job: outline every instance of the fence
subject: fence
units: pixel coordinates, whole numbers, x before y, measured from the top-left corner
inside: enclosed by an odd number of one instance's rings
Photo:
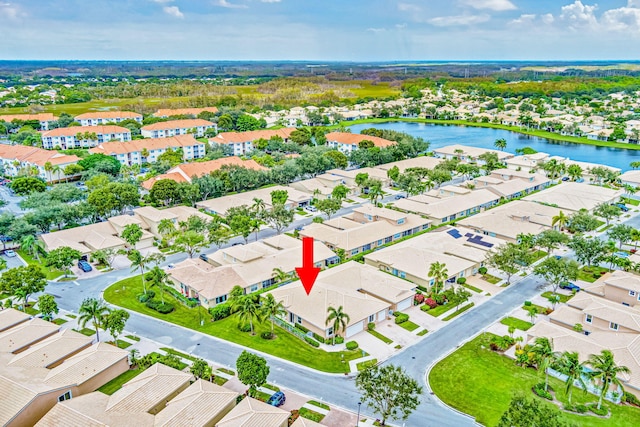
[[[284,329],[293,335],[304,341],[307,335],[302,331],[296,328],[292,325],[282,319],[281,319],[277,317],[271,317],[271,320],[276,324],[283,329]]]

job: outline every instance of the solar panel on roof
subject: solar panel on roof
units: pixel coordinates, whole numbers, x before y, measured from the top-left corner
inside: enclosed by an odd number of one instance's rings
[[[470,238],[471,237],[474,235],[471,233],[466,233],[465,236],[466,237]]]
[[[447,233],[456,239],[461,238],[462,236],[457,229],[451,229],[453,230],[448,230]]]

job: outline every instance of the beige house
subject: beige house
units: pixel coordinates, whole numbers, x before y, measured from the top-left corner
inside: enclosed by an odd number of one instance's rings
[[[479,234],[482,234],[512,242],[516,242],[518,234],[532,234],[536,235],[546,230],[554,228],[551,224],[554,216],[558,215],[560,209],[554,207],[532,202],[520,200],[516,200],[476,215],[465,218],[459,221],[458,225],[468,228]]]
[[[624,190],[616,190],[604,187],[573,182],[564,182],[555,186],[546,189],[537,193],[524,197],[523,200],[535,202],[546,205],[557,207],[568,214],[584,209],[592,212],[597,205],[604,203],[613,203],[619,201],[620,197],[624,195]]]
[[[543,163],[549,160],[550,156],[548,153],[539,152],[533,154],[521,155],[515,156],[506,160],[506,164],[508,169],[525,172],[528,172],[532,170],[537,170],[541,167]]]
[[[93,339],[69,329],[61,331],[59,326],[31,316],[13,309],[0,310],[0,403],[0,424],[4,426],[22,426],[33,425],[49,411],[58,402],[65,401],[92,392],[129,369],[128,352],[106,343],[93,344]]]
[[[416,285],[383,272],[372,266],[351,261],[321,272],[318,277],[314,286],[308,296],[300,282],[295,282],[270,291],[276,300],[282,302],[287,311],[286,320],[292,324],[296,323],[328,339],[334,335],[343,335],[347,338],[365,330],[369,322],[377,323],[386,319],[390,310],[400,311],[411,307],[415,293]],[[350,318],[345,331],[333,331],[332,325],[327,325],[326,320],[329,307],[337,308],[343,306],[343,310]]]
[[[122,215],[111,217],[107,221],[74,228],[47,233],[40,235],[40,239],[44,242],[47,251],[66,246],[78,250],[84,254],[89,254],[96,250],[109,249],[124,249],[128,243],[120,237],[126,226],[130,224],[138,224],[142,229],[143,233],[140,241],[135,245],[135,249],[146,249],[153,246],[154,238],[161,238],[158,228],[160,221],[167,218],[176,224],[186,220],[191,216],[197,216],[209,221],[210,217],[191,207],[179,206],[160,210],[150,206],[134,209],[133,215]]]
[[[616,302],[626,306],[634,307],[640,304],[640,276],[633,273],[616,270],[609,276],[598,280],[592,284],[581,287],[584,291],[604,298],[610,301]]]
[[[463,278],[476,274],[478,269],[483,266],[489,252],[505,242],[498,239],[474,233],[467,229],[461,228],[448,228],[435,230],[381,250],[365,255],[365,263],[386,272],[425,287],[433,286],[435,282],[428,274],[430,266],[434,262],[444,263],[449,275],[447,283],[452,284],[459,278]]]
[[[357,190],[359,192],[358,186],[356,183],[356,177],[360,174],[367,174],[370,179],[379,179],[382,183],[383,187],[389,187],[392,183],[391,179],[387,176],[387,172],[381,169],[368,167],[350,170],[334,169],[329,170],[325,173],[342,179],[342,184],[353,190]]]
[[[254,199],[262,200],[267,208],[271,208],[271,192],[278,190],[285,190],[288,194],[288,198],[286,202],[286,208],[293,209],[308,205],[313,197],[311,194],[297,190],[294,188],[277,185],[259,189],[207,200],[196,204],[197,209],[203,209],[212,214],[216,214],[224,217],[229,209],[233,207],[250,206],[254,205]]]
[[[353,210],[351,214],[319,223],[313,223],[300,230],[300,237],[311,237],[326,244],[332,250],[343,249],[347,258],[416,233],[429,228],[431,221],[414,214],[404,213],[389,209],[376,207],[370,204],[366,204]]]
[[[309,179],[294,182],[288,185],[292,188],[312,195],[317,198],[322,199],[331,198],[331,195],[334,188],[340,185],[344,185],[344,178],[326,173]],[[353,193],[355,189],[350,187],[348,192]]]
[[[407,169],[416,168],[421,168],[432,169],[443,161],[441,159],[433,157],[423,156],[418,156],[420,157],[411,158],[394,162],[387,163],[379,165],[374,168],[380,169],[386,172],[394,167],[398,167],[400,173],[404,173]]]
[[[287,427],[289,417],[291,413],[260,401],[246,396],[242,401],[235,406],[227,415],[215,424],[215,427],[250,427],[254,426],[258,427]]]
[[[302,266],[302,241],[286,235],[279,235],[245,245],[231,246],[208,254],[204,254],[198,259],[188,259],[166,270],[176,289],[189,298],[197,298],[203,306],[210,307],[225,302],[234,286],[239,286],[249,294],[276,284],[278,279],[274,274],[274,269],[280,269],[290,277],[295,277],[295,268]],[[321,242],[317,241],[314,244],[314,266],[324,268],[338,262],[339,258]]]
[[[432,221],[432,225],[437,225],[462,218],[482,212],[498,204],[500,200],[500,196],[486,189],[472,190],[467,188],[452,186],[445,186],[437,190],[434,190],[426,195],[413,196],[406,199],[400,199],[394,202],[394,206],[403,211],[416,213],[425,217]]]
[[[640,170],[631,170],[624,173],[619,177],[620,181],[623,185],[630,185],[634,187],[640,187]]]
[[[479,156],[486,153],[495,153],[498,157],[499,161],[504,161],[514,156],[513,154],[506,152],[491,149],[487,149],[457,144],[434,149],[433,152],[436,157],[446,159],[448,160],[456,158],[465,163],[477,163],[481,165],[485,163],[481,160],[479,160]]]

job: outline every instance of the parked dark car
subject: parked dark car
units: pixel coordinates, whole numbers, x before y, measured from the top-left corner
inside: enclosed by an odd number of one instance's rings
[[[570,178],[565,176],[564,178],[563,176],[561,180],[564,182],[569,181]]]
[[[80,268],[83,272],[87,272],[92,271],[92,267],[87,261],[81,260],[78,263],[78,268]]]
[[[284,404],[286,399],[285,395],[283,392],[279,391],[275,393],[268,399],[267,404],[278,407]]]
[[[629,209],[625,204],[621,203],[616,203],[615,206],[619,208],[624,212],[628,212],[629,210]]]
[[[397,200],[405,198],[405,196],[401,194],[398,194],[394,196],[395,200]]]
[[[203,253],[204,254],[200,254],[199,257],[202,260],[206,262],[208,262],[208,257],[207,255]]]
[[[580,287],[575,284],[571,282],[564,282],[560,284],[560,288],[563,289],[579,292],[580,291]]]

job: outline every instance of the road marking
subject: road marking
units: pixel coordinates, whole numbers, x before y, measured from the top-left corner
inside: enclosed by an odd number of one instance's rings
[[[72,282],[77,286],[80,286],[80,284],[76,281]]]

